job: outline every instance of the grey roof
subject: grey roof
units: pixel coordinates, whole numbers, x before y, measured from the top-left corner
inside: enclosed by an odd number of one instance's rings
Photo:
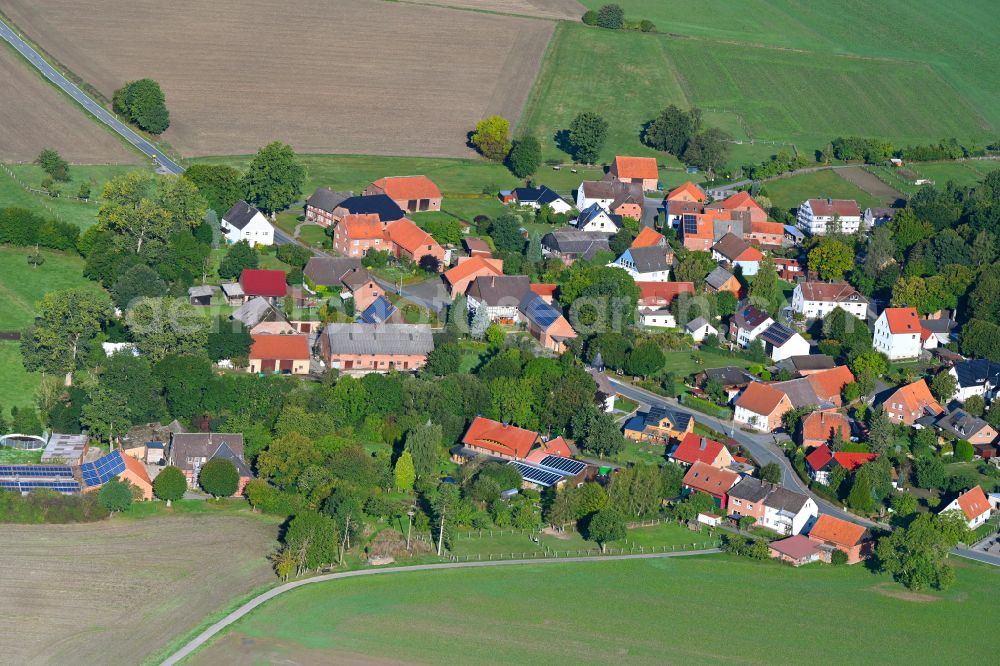
[[[709,324],[709,322],[703,317],[700,316],[690,321],[685,325],[685,329],[691,332],[693,332]]]
[[[995,386],[1000,384],[1000,364],[984,359],[971,359],[960,361],[955,363],[954,367],[960,387],[984,386],[988,384]]]
[[[705,279],[706,284],[707,284],[715,289],[721,289],[724,284],[729,280],[734,277],[733,274],[721,267],[716,267]]]
[[[713,240],[718,241],[729,235],[734,235],[740,239],[745,233],[745,224],[743,220],[737,219],[715,219],[713,222]]]
[[[866,213],[870,213],[872,217],[879,219],[883,218],[892,220],[897,210],[894,208],[876,207],[872,207],[867,209]]]
[[[773,323],[759,335],[763,341],[771,344],[775,347],[780,348],[796,335],[795,331],[784,325],[779,323]]]
[[[313,195],[308,198],[306,202],[307,205],[316,208],[332,213],[342,202],[354,194],[350,192],[336,192],[332,191],[327,188],[318,188]]]
[[[224,445],[236,456],[242,457],[244,453],[244,437],[242,433],[173,433],[171,437],[169,460],[170,464],[176,465],[183,470],[193,470],[193,464],[187,462],[187,458],[192,457],[211,459],[217,454]]]
[[[624,203],[632,203],[643,204],[644,196],[642,184],[633,182],[625,183],[610,179],[599,181],[584,181],[581,186],[586,198],[612,199],[610,208],[614,209]]]
[[[816,393],[812,385],[806,377],[771,384],[771,386],[784,392],[789,398],[795,408],[810,406],[825,408],[832,406],[828,402],[821,399]]]
[[[717,368],[707,368],[704,372],[706,379],[716,379],[725,386],[745,386],[751,382],[758,381],[758,378],[745,369],[740,367],[732,366]]]
[[[231,319],[242,322],[246,327],[251,328],[266,320],[275,321],[281,316],[265,297],[254,297],[244,303],[231,314]]]
[[[243,229],[260,211],[255,207],[242,200],[237,202],[223,215],[222,219],[230,226],[239,229]]]
[[[588,372],[596,382],[598,391],[608,396],[615,395],[617,392],[607,376],[593,368],[587,368]]]
[[[401,219],[405,216],[404,211],[390,198],[383,194],[364,196],[354,196],[346,198],[338,204],[337,208],[343,209],[352,214],[377,214],[382,222],[389,222]]]
[[[785,234],[789,235],[798,240],[802,240],[805,238],[805,234],[799,229],[793,225],[784,225]]]
[[[739,310],[733,315],[732,321],[738,328],[748,330],[753,330],[765,322],[771,316],[767,313],[749,305],[745,305],[737,309]]]
[[[242,454],[237,454],[227,441],[223,441],[214,454],[211,459],[219,458],[229,460],[233,463],[240,477],[252,477],[252,473],[242,458]]]
[[[711,249],[732,262],[743,252],[750,248],[749,244],[741,238],[731,233],[725,233]]]
[[[809,355],[800,355],[792,356],[778,363],[779,367],[783,367],[788,369],[793,372],[831,369],[837,366],[833,358],[828,355],[822,354],[811,354]]]
[[[467,296],[490,307],[506,306],[511,307],[519,305],[523,298],[530,293],[530,279],[526,276],[478,276],[470,285],[466,292]]]
[[[622,224],[622,216],[616,215],[610,213],[598,204],[594,203],[586,209],[580,213],[576,221],[576,228],[582,228],[592,220],[603,214],[609,218],[614,223],[617,228],[621,228]]]
[[[988,425],[984,419],[974,416],[962,409],[957,409],[943,415],[934,423],[937,427],[950,433],[961,439],[967,439],[971,437]]]
[[[602,232],[585,232],[571,227],[552,231],[542,238],[542,244],[550,250],[562,254],[573,255],[587,259],[592,258],[598,251],[610,251],[609,242],[610,234]]]
[[[199,286],[193,286],[188,289],[189,298],[197,298],[215,295],[216,287],[209,285],[201,285]]]
[[[776,510],[796,514],[801,510],[808,500],[807,496],[790,490],[782,486],[763,481],[751,476],[745,476],[729,490],[728,496],[752,502],[762,502],[767,506]]]
[[[941,318],[939,319],[920,319],[919,322],[922,327],[935,334],[949,334],[952,329],[957,325],[950,318]]]
[[[663,419],[668,418],[678,431],[686,430],[688,424],[692,418],[690,414],[673,409],[661,404],[651,407],[644,417],[644,423],[652,425],[657,424]]]
[[[237,297],[241,297],[245,295],[245,293],[240,283],[224,283],[219,286],[227,298]]]
[[[547,205],[561,199],[559,195],[549,188],[543,185],[537,187],[531,188],[526,187],[522,188],[515,188],[513,191],[519,203],[536,203],[540,205]]]
[[[653,246],[632,248],[629,251],[635,265],[636,269],[639,273],[647,273],[657,271],[662,271],[671,268],[673,257],[672,251],[668,248]]]
[[[426,355],[434,349],[434,345],[430,326],[426,324],[378,324],[356,323],[333,323],[326,326],[323,333],[327,340],[331,354],[382,355]]]
[[[360,258],[342,257],[311,257],[308,262],[303,272],[306,277],[314,284],[324,286],[336,286],[341,285],[344,275],[353,269],[362,269]]]

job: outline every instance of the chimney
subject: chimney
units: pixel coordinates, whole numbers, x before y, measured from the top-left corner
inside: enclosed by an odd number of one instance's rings
[[[832,198],[830,197],[828,197],[827,200],[828,205],[832,205]]]

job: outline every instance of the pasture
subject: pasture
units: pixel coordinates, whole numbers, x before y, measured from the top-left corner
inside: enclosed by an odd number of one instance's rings
[[[30,373],[25,370],[18,341],[0,340],[0,410],[3,410],[5,419],[9,414],[11,407],[35,407],[35,394],[41,379],[41,373]]]
[[[797,208],[805,199],[826,197],[844,199],[855,199],[862,210],[868,207],[885,205],[882,201],[866,192],[853,183],[837,175],[835,170],[823,170],[816,172],[802,174],[766,182],[764,187],[774,206],[788,209]]]
[[[971,640],[960,632],[939,631],[942,617],[993,616],[993,592],[1000,581],[1000,571],[957,560],[957,583],[946,593],[915,594],[862,568],[813,565],[798,569],[771,562],[761,563],[724,556],[690,558],[514,566],[503,568],[417,572],[335,581],[301,588],[266,603],[190,659],[193,664],[277,663],[534,663],[807,663],[820,654],[829,662],[975,663],[990,660],[990,641]],[[807,631],[809,618],[837,618],[837,631]],[[740,618],[740,631],[728,630],[721,618]]]
[[[139,157],[113,134],[104,129],[20,58],[5,42],[0,45],[0,81],[4,81],[4,90],[0,102],[0,161],[32,161],[43,148],[57,149],[69,162],[107,162],[136,163]]]
[[[134,170],[147,168],[137,165],[71,165],[69,172],[71,181],[58,184],[64,196],[54,198],[44,194],[27,191],[4,171],[0,170],[0,207],[20,207],[28,209],[46,218],[55,218],[78,226],[84,229],[95,224],[100,204],[99,198],[105,183],[112,177]],[[29,187],[40,189],[40,184],[45,175],[41,168],[34,164],[12,164],[6,165],[21,182]],[[89,184],[91,192],[90,201],[80,201],[75,198],[84,182]]]
[[[5,305],[0,311],[0,330],[20,330],[32,322],[35,311],[35,305],[46,293],[80,286],[99,290],[100,286],[82,277],[83,259],[78,256],[50,250],[40,250],[45,262],[35,268],[27,262],[28,248],[0,246],[0,295]]]
[[[70,663],[135,664],[164,647],[176,635],[194,629],[205,617],[253,590],[276,581],[265,555],[276,547],[277,525],[255,518],[202,515],[130,521],[114,518],[97,524],[59,525],[5,525],[0,536],[5,565],[0,573],[0,612],[6,625],[0,640],[0,650],[8,663]]]
[[[127,80],[148,77],[161,82],[171,115],[171,125],[161,138],[183,156],[248,153],[275,139],[285,140],[301,152],[343,152],[467,157],[466,135],[480,118],[496,113],[518,120],[555,21],[375,0],[303,0],[290,11],[288,5],[260,0],[228,0],[212,3],[183,0],[166,5],[109,0],[100,9],[68,0],[12,0],[3,9],[21,31],[40,44],[50,55],[108,97]]]

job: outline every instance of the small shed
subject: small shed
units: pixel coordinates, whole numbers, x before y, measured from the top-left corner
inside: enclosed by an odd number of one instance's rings
[[[220,287],[228,305],[237,306],[242,305],[246,300],[246,296],[241,284],[237,283],[223,283]]]
[[[188,290],[190,304],[196,306],[210,306],[212,303],[212,299],[216,291],[216,287],[209,285],[192,286]]]
[[[721,523],[722,518],[713,514],[701,512],[697,516],[697,522],[713,527],[718,527]]]

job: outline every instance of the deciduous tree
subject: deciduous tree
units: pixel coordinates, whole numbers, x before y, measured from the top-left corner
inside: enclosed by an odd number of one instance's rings
[[[487,159],[497,162],[502,162],[511,151],[512,145],[509,138],[510,124],[508,120],[498,115],[492,115],[478,122],[475,129],[472,133],[470,140],[473,146]]]
[[[266,213],[270,213],[286,208],[301,195],[301,189],[305,179],[305,169],[296,156],[290,145],[275,141],[261,148],[250,162],[242,180],[243,190],[247,201]]]
[[[568,139],[573,151],[574,160],[584,163],[594,163],[598,159],[607,134],[608,124],[606,120],[595,113],[589,111],[578,114],[570,124],[568,135]]]
[[[173,501],[178,500],[182,498],[187,489],[187,479],[183,472],[176,466],[170,465],[161,470],[157,475],[153,482],[153,492],[156,497],[166,501],[168,507],[170,507]]]

